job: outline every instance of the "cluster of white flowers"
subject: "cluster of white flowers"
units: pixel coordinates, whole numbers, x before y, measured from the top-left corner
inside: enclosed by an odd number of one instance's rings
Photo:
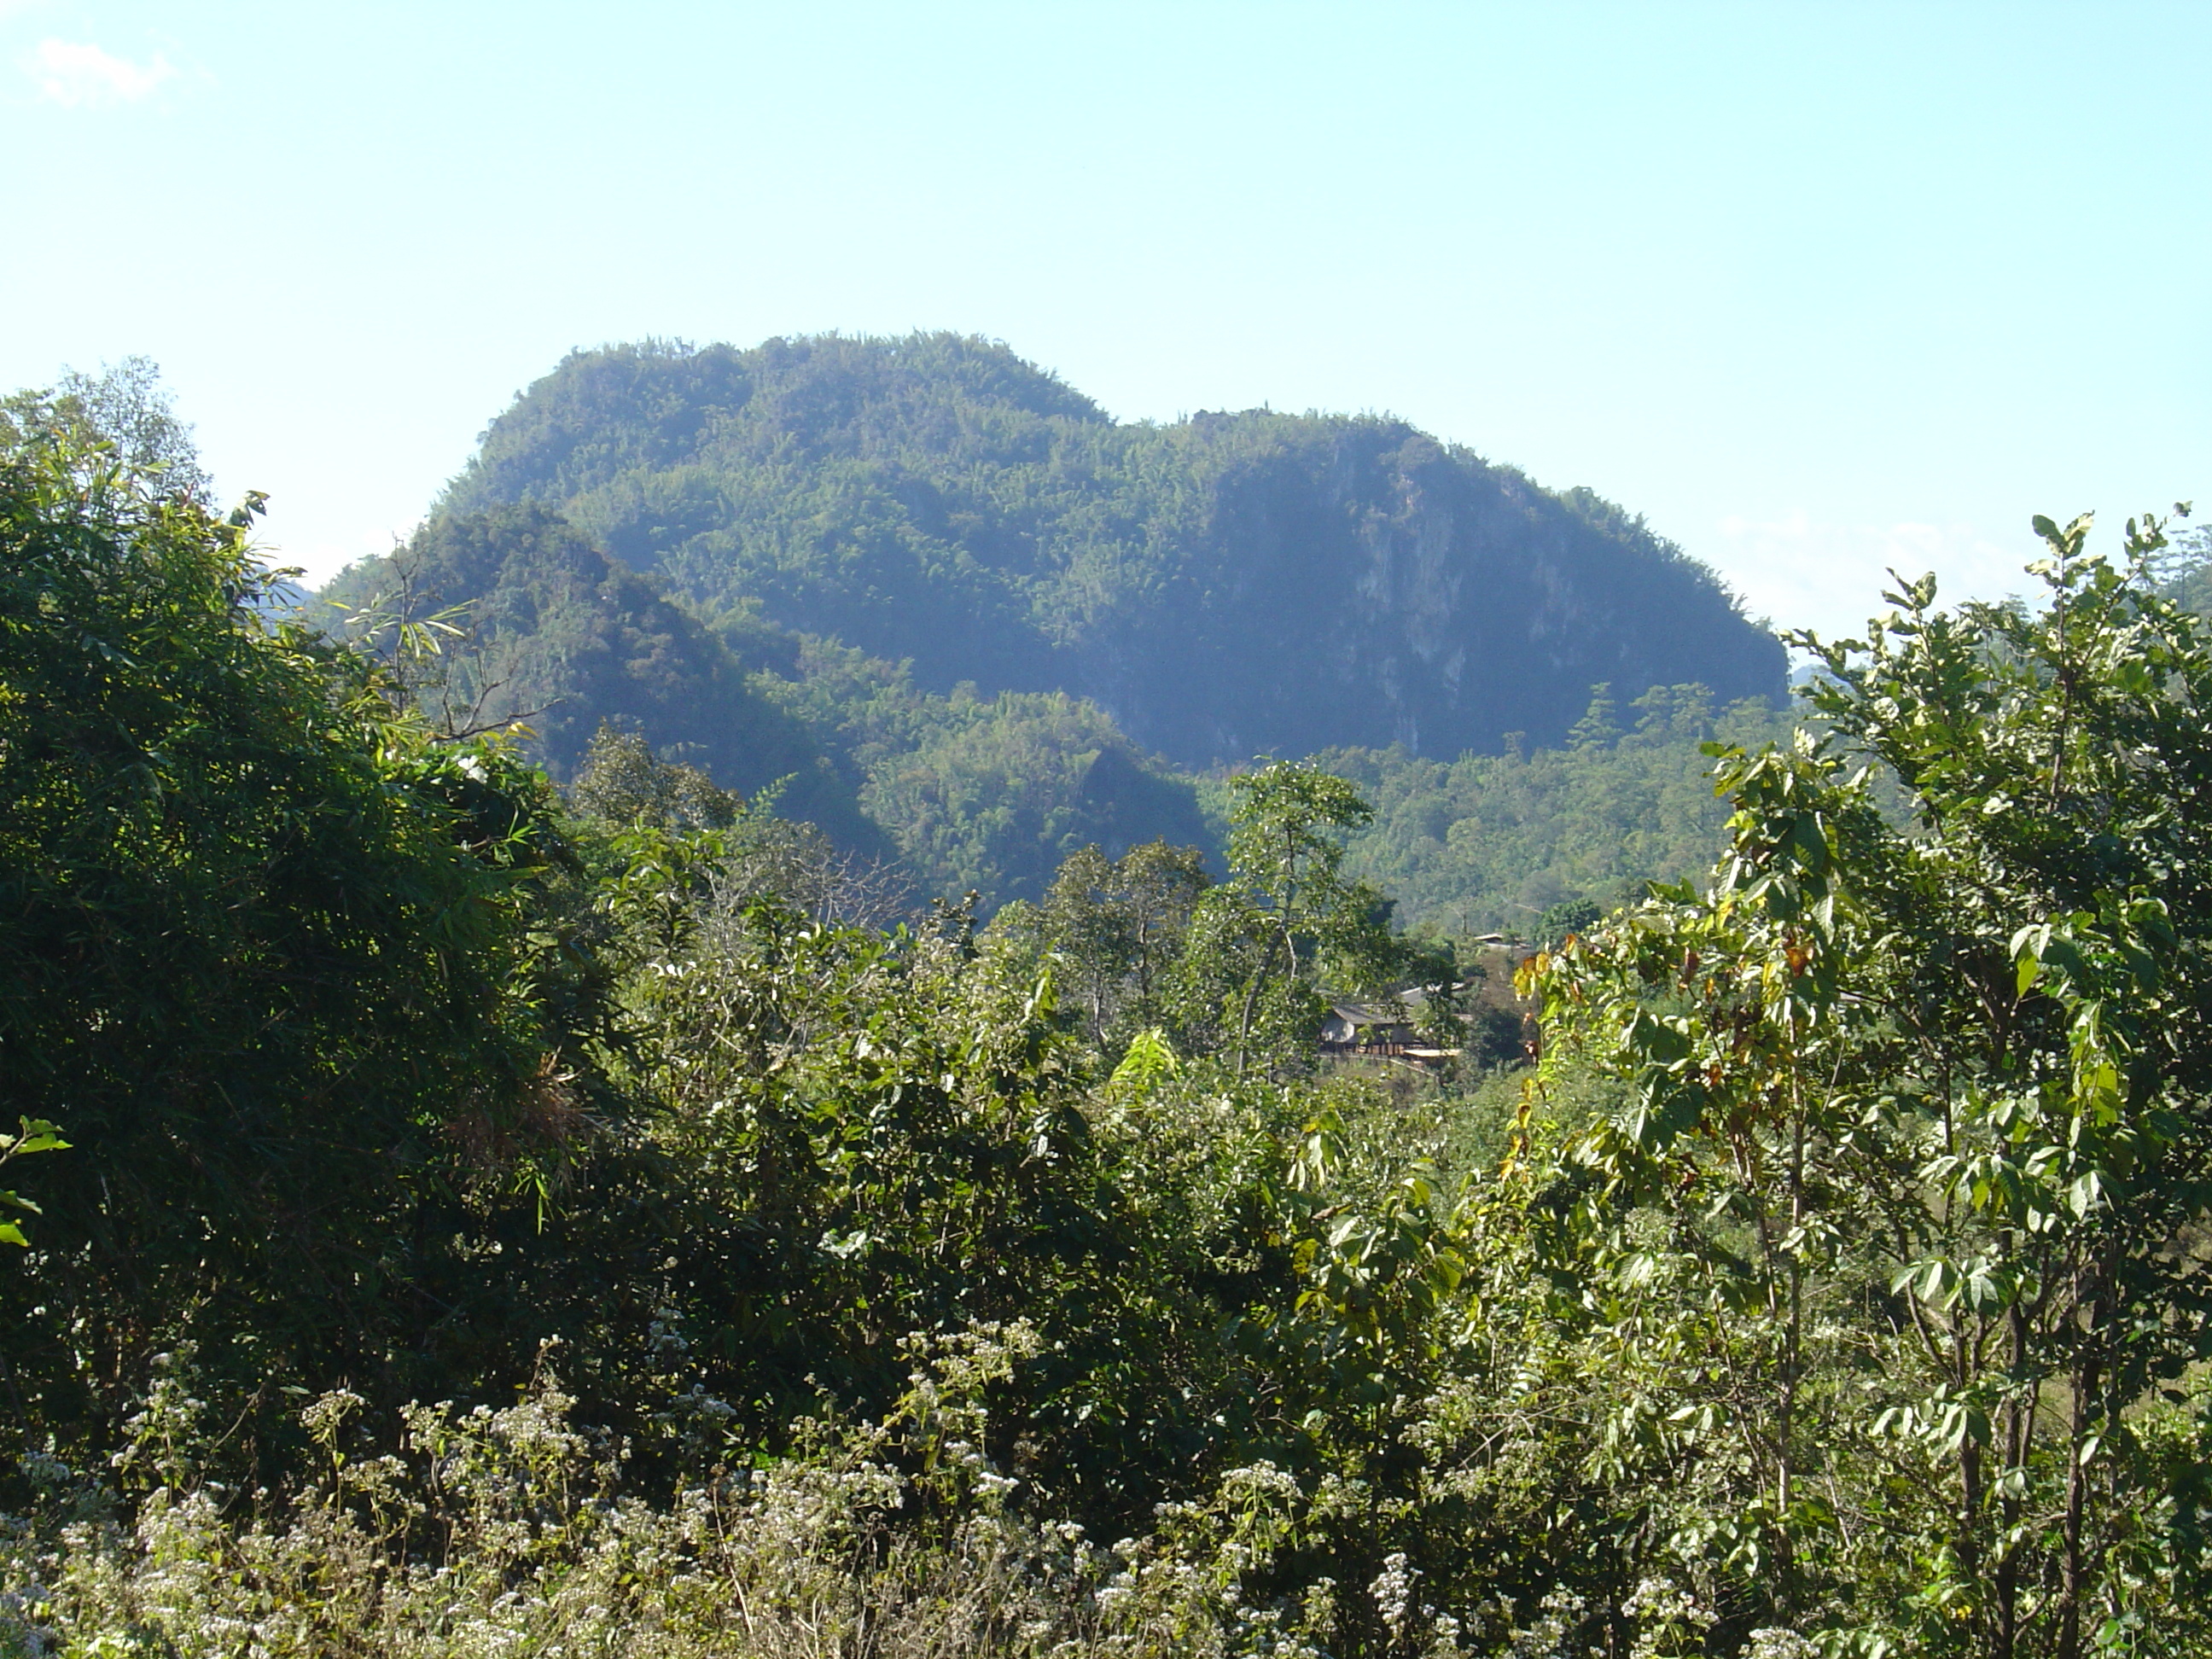
[[[690,1355],[690,1345],[680,1332],[678,1310],[665,1306],[657,1309],[648,1329],[648,1346],[652,1362],[657,1370],[672,1370],[681,1365]]]
[[[34,1487],[54,1488],[64,1486],[75,1478],[76,1471],[68,1464],[49,1451],[35,1450],[24,1454],[19,1460],[19,1471]]]
[[[1512,1632],[1510,1650],[1511,1659],[1581,1659],[1585,1650],[1571,1638],[1588,1609],[1584,1598],[1571,1591],[1553,1589],[1542,1599],[1535,1624]]]
[[[1224,1497],[1234,1496],[1249,1498],[1266,1496],[1288,1500],[1303,1498],[1304,1493],[1296,1475],[1263,1459],[1249,1465],[1225,1470],[1219,1479],[1219,1489]]]
[[[362,1395],[343,1389],[325,1393],[300,1412],[300,1421],[313,1438],[327,1444],[332,1443],[346,1421],[367,1405]]]
[[[906,1485],[901,1474],[883,1464],[865,1459],[842,1467],[811,1462],[782,1463],[750,1472],[750,1494],[741,1513],[748,1532],[763,1546],[787,1552],[809,1550],[851,1534],[869,1515],[901,1509],[906,1499]]]
[[[1412,1607],[1414,1579],[1419,1570],[1407,1567],[1408,1558],[1401,1552],[1385,1556],[1382,1572],[1369,1585],[1369,1592],[1376,1602],[1380,1618],[1395,1636],[1401,1634]]]
[[[1771,1627],[1755,1630],[1750,1633],[1744,1659],[1819,1659],[1819,1649],[1811,1639],[1796,1632],[1783,1627]]]
[[[1666,1577],[1644,1577],[1621,1605],[1621,1612],[1638,1624],[1638,1636],[1631,1649],[1631,1659],[1665,1659],[1670,1654],[1703,1646],[1698,1637],[1717,1621],[1717,1614]]]

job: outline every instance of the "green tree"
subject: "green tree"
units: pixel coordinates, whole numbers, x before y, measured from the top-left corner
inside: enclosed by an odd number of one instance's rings
[[[1185,948],[1194,908],[1212,884],[1202,850],[1194,847],[1176,847],[1158,839],[1132,848],[1115,862],[1111,894],[1123,921],[1127,951],[1124,1021],[1138,1029],[1156,1026],[1167,1018],[1165,997],[1176,963]]]
[[[1597,904],[1586,899],[1565,900],[1548,908],[1538,916],[1534,927],[1534,942],[1544,949],[1556,949],[1568,938],[1595,927],[1603,919],[1604,912]]]
[[[69,370],[52,389],[20,392],[0,400],[0,451],[44,444],[78,453],[102,451],[140,488],[150,487],[174,497],[209,498],[212,483],[201,464],[190,425],[179,418],[155,363],[144,356],[131,356],[94,374]]]
[[[402,1376],[436,1317],[409,1289],[459,1230],[473,1192],[495,1203],[516,1181],[539,1192],[568,1159],[592,1111],[617,1113],[591,1061],[605,1011],[542,899],[572,860],[550,787],[500,744],[443,743],[392,708],[373,668],[283,620],[249,542],[250,508],[226,520],[107,447],[84,448],[62,432],[0,457],[0,1119],[65,1122],[75,1150],[43,1171],[30,1271],[9,1277],[4,1382],[21,1409],[54,1426],[94,1432],[121,1409],[155,1347],[196,1335],[233,1414],[274,1407],[278,1385]]]
[[[2076,1657],[2094,1645],[2162,1654],[2198,1650],[2207,1633],[2191,1601],[2203,1569],[2189,1477],[2172,1458],[2168,1403],[2212,1350],[2212,1299],[2199,1245],[2212,1206],[2212,834],[2196,805],[2212,787],[2212,650],[2199,621],[2155,592],[2158,520],[2130,524],[2125,568],[2084,553],[2087,518],[2063,528],[2040,519],[2047,605],[1936,607],[1932,578],[1905,586],[1865,641],[1802,641],[1827,671],[1811,695],[1838,738],[1757,757],[1721,750],[1722,781],[1735,803],[1731,847],[1708,894],[1681,885],[1536,961],[1554,1069],[1593,1060],[1626,1088],[1626,1105],[1567,1142],[1551,1210],[1626,1403],[1607,1433],[1623,1468],[1690,1502],[1656,1506],[1679,1553],[1706,1561],[1778,1613],[1936,1653]],[[1868,760],[1899,780],[1911,821],[1897,826],[1880,811]]]
[[[1462,936],[1496,931],[1524,935],[1535,918],[1563,902],[1595,902],[1602,910],[1640,896],[1648,880],[1674,880],[1709,867],[1726,842],[1729,805],[1715,795],[1698,744],[1717,738],[1751,749],[1788,741],[1803,714],[1749,700],[1719,710],[1702,685],[1656,686],[1635,701],[1636,729],[1573,746],[1428,759],[1398,750],[1329,750],[1310,758],[1355,783],[1376,809],[1375,821],[1348,836],[1346,870],[1390,892],[1407,925],[1439,927]],[[1589,720],[1609,731],[1613,717],[1599,706]]]
[[[572,805],[580,812],[617,828],[641,825],[669,831],[726,830],[738,821],[746,805],[735,793],[721,788],[697,768],[660,761],[641,733],[611,723],[602,726],[589,744],[568,792]]]
[[[1039,905],[1019,908],[1006,918],[1014,928],[1034,931],[1037,951],[1048,953],[1063,999],[1081,1010],[1090,1042],[1114,1060],[1130,1036],[1169,1019],[1165,996],[1198,903],[1210,884],[1202,850],[1154,841],[1132,848],[1119,859],[1109,859],[1094,843],[1066,858]]]
[[[0,1170],[20,1157],[65,1149],[68,1146],[51,1121],[19,1119],[19,1133],[0,1133]],[[0,1188],[0,1209],[10,1209],[33,1213],[40,1212],[37,1204],[12,1188]],[[28,1243],[17,1221],[0,1219],[0,1242],[26,1248]]]
[[[1307,762],[1272,762],[1231,779],[1230,878],[1202,897],[1191,923],[1183,969],[1185,999],[1218,1008],[1221,1047],[1234,1053],[1240,1076],[1258,1052],[1284,1058],[1310,1045],[1322,1014],[1321,988],[1358,990],[1385,984],[1399,963],[1386,902],[1371,886],[1342,878],[1343,833],[1370,821],[1372,811],[1353,786]]]

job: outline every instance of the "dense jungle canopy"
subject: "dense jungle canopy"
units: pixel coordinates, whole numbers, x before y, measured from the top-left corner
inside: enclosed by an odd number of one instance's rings
[[[1795,641],[1817,661],[1800,728],[1693,685],[1588,699],[1564,746],[1437,760],[1383,749],[1267,762],[1201,782],[1214,844],[1083,842],[994,913],[901,890],[896,872],[780,809],[803,786],[867,810],[902,773],[799,766],[825,731],[954,758],[907,781],[971,779],[980,812],[1006,811],[1054,754],[1121,755],[1097,708],[1058,692],[934,693],[817,639],[822,676],[724,678],[726,707],[795,782],[741,793],[610,718],[555,779],[495,718],[463,623],[368,605],[340,631],[303,621],[252,547],[257,499],[220,512],[158,400],[116,415],[88,386],[0,405],[0,1656],[1001,1656],[1012,1659],[2195,1659],[2212,1637],[2212,632],[2194,611],[2206,550],[2135,520],[2113,554],[2045,520],[2038,604],[1940,604],[1931,579],[1899,586],[1862,640]],[[696,665],[712,625],[536,504],[487,538],[447,520],[438,568],[495,568],[486,616],[568,616],[616,661]],[[1380,868],[1449,888],[1459,866],[1546,904],[1525,951],[1402,921]],[[1632,884],[1632,865],[1705,850],[1692,880]],[[1388,1038],[1322,1042],[1345,1011]],[[1068,732],[1027,763],[1006,731]]]

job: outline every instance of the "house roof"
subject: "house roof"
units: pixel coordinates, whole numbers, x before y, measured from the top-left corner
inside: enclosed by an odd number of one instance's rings
[[[1409,997],[1401,1005],[1340,1001],[1331,1003],[1331,1012],[1336,1018],[1354,1025],[1400,1024],[1411,1023],[1413,1000]]]

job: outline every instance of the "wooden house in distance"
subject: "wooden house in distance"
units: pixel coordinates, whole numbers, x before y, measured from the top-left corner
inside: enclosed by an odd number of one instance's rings
[[[1319,1048],[1323,1055],[1401,1059],[1421,1064],[1435,1064],[1457,1056],[1459,1051],[1430,1046],[1418,1034],[1415,1023],[1424,998],[1419,991],[1410,991],[1389,1002],[1371,1003],[1340,1000],[1332,1003],[1320,1034]]]
[[[1516,933],[1492,933],[1468,939],[1479,953],[1469,976],[1455,987],[1460,1014],[1468,1031],[1467,1048],[1440,1048],[1419,1032],[1428,998],[1420,988],[1407,988],[1379,1000],[1364,1001],[1340,998],[1331,1000],[1316,1045],[1322,1056],[1345,1059],[1368,1057],[1399,1060],[1428,1066],[1472,1054],[1484,1066],[1521,1064],[1535,1057],[1534,1006],[1521,1000],[1514,988],[1514,968],[1528,947]]]
[[[1376,1052],[1394,1048],[1400,1050],[1417,1041],[1410,1011],[1400,1005],[1339,1001],[1332,1004],[1320,1036],[1323,1052]]]

